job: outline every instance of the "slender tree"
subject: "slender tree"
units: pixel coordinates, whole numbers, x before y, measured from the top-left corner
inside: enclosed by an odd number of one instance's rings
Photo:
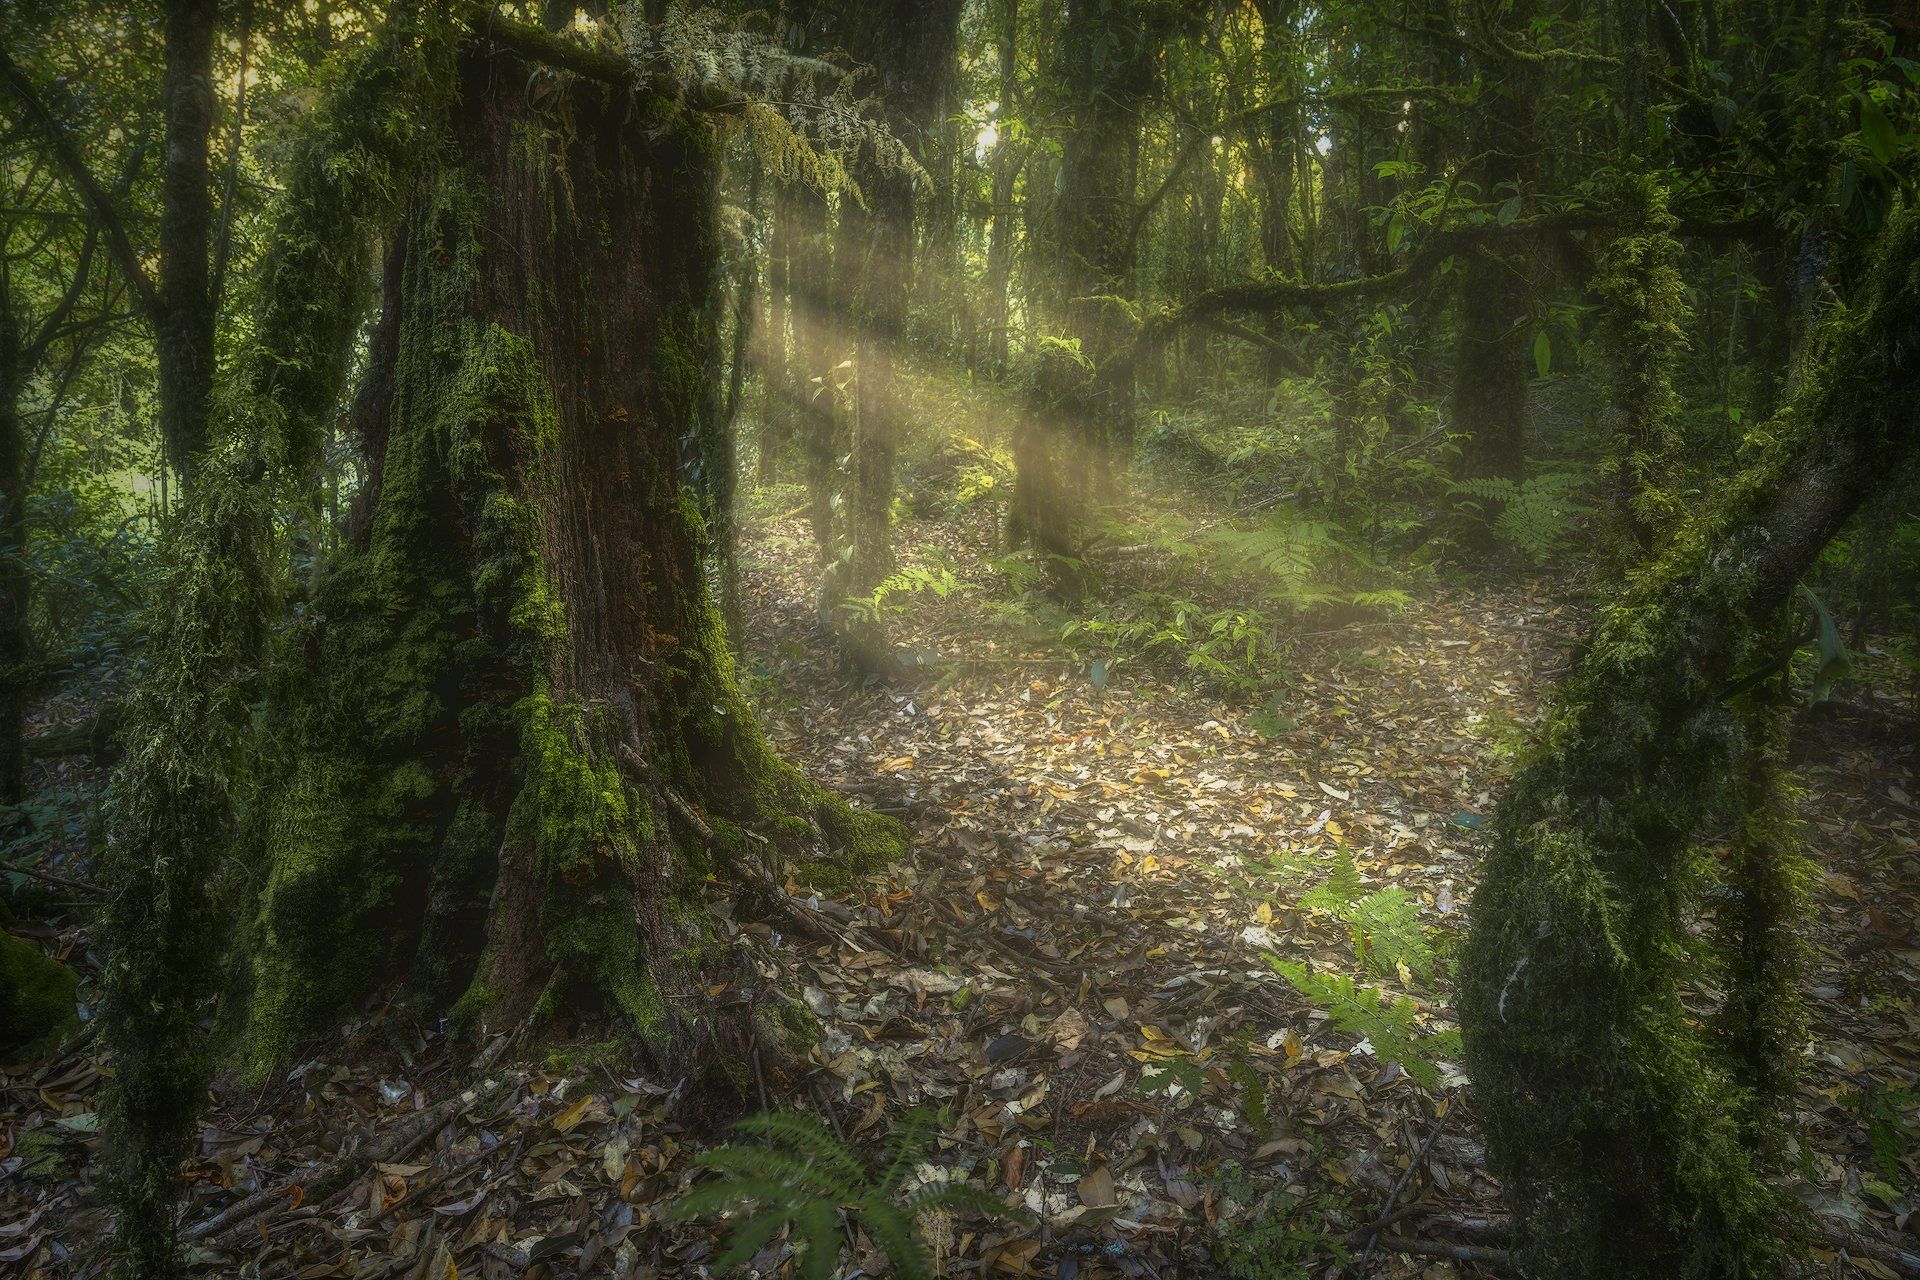
[[[894,371],[906,338],[906,315],[914,274],[915,177],[910,171],[867,158],[857,170],[870,210],[845,210],[859,283],[853,302],[856,339],[857,396],[849,500],[848,593],[869,596],[894,569],[891,535],[895,456],[909,410]],[[931,133],[953,72],[961,6],[959,0],[875,0],[854,8],[852,30],[865,33],[852,52],[874,69],[882,119],[893,136],[923,159],[930,152]],[[868,671],[891,666],[883,634],[870,616],[850,619],[842,630],[851,658]]]

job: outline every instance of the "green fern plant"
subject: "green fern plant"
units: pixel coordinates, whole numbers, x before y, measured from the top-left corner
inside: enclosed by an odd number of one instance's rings
[[[1381,976],[1398,975],[1404,983],[1430,974],[1435,966],[1435,955],[1426,929],[1420,920],[1418,902],[1405,890],[1394,886],[1368,894],[1349,852],[1341,850],[1327,880],[1300,898],[1300,909],[1330,914],[1347,926],[1355,954],[1365,968]]]
[[[1339,916],[1362,896],[1364,888],[1360,875],[1349,851],[1341,848],[1327,880],[1300,898],[1299,905],[1303,910],[1320,911]]]
[[[969,589],[946,564],[929,566],[904,566],[883,580],[869,595],[848,598],[839,603],[842,611],[861,621],[878,621],[885,617],[904,613],[906,599],[926,592],[943,601],[958,593]]]
[[[1393,886],[1358,899],[1343,914],[1358,958],[1369,970],[1381,975],[1398,975],[1404,983],[1429,974],[1434,966],[1434,954],[1425,929],[1418,917],[1418,902],[1405,890]]]
[[[1454,1031],[1423,1033],[1415,1025],[1412,1001],[1398,1001],[1380,991],[1360,985],[1347,975],[1309,971],[1305,966],[1269,956],[1269,963],[1309,1001],[1326,1011],[1337,1029],[1369,1041],[1376,1058],[1398,1063],[1410,1079],[1431,1092],[1440,1086],[1436,1059],[1459,1053],[1459,1035]]]
[[[1517,482],[1503,477],[1482,477],[1459,482],[1453,486],[1454,495],[1485,508],[1498,506],[1491,525],[1494,535],[1532,560],[1542,561],[1568,548],[1590,507],[1583,494],[1588,478],[1576,471],[1545,471]]]
[[[757,1141],[723,1146],[700,1153],[693,1164],[717,1175],[684,1193],[669,1210],[668,1219],[680,1221],[734,1215],[714,1270],[722,1273],[743,1266],[784,1229],[794,1238],[800,1280],[830,1280],[841,1254],[843,1217],[857,1224],[884,1252],[896,1273],[908,1280],[932,1280],[933,1266],[919,1234],[921,1214],[957,1210],[1005,1219],[1016,1213],[982,1188],[952,1180],[905,1195],[903,1183],[932,1133],[934,1117],[922,1108],[909,1111],[894,1134],[887,1164],[874,1170],[814,1116],[792,1112],[765,1113],[740,1122],[736,1129]]]

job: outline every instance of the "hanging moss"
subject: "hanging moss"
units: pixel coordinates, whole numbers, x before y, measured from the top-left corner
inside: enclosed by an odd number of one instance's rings
[[[1621,422],[1607,466],[1614,497],[1615,561],[1628,567],[1654,548],[1685,511],[1685,496],[1676,473],[1678,397],[1673,388],[1673,370],[1686,345],[1687,306],[1676,220],[1669,211],[1665,188],[1653,177],[1637,176],[1627,180],[1623,192],[1628,228],[1606,244],[1592,285],[1599,299],[1616,366],[1613,387]]]
[[[1559,1277],[1734,1277],[1773,1273],[1789,1208],[1755,1163],[1741,1120],[1756,1093],[1780,1087],[1751,1075],[1682,1003],[1683,987],[1704,973],[1691,931],[1709,875],[1696,839],[1706,814],[1773,810],[1740,769],[1768,745],[1722,697],[1760,658],[1758,639],[1798,576],[1892,467],[1911,454],[1920,367],[1920,220],[1906,217],[1883,237],[1876,270],[1852,313],[1836,318],[1794,401],[1763,433],[1747,466],[1634,577],[1600,624],[1586,659],[1563,687],[1538,747],[1500,804],[1462,961],[1459,995],[1467,1054],[1494,1165],[1512,1208],[1518,1247],[1534,1273]],[[1781,947],[1797,908],[1796,876],[1776,818],[1742,836],[1729,883],[1737,895],[1727,1032],[1781,1050],[1783,1027],[1740,1012],[1784,992],[1793,952]]]

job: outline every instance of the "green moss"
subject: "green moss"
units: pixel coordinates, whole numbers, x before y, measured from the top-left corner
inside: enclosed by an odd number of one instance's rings
[[[1603,251],[1594,282],[1617,366],[1613,384],[1622,421],[1607,467],[1614,494],[1613,525],[1618,542],[1613,559],[1629,566],[1657,545],[1684,513],[1685,496],[1675,472],[1679,399],[1673,387],[1673,371],[1686,346],[1687,307],[1676,220],[1669,211],[1666,190],[1652,177],[1631,177],[1622,195],[1628,210],[1629,229],[1610,240]]]
[[[1792,1068],[1755,1062],[1756,1056],[1791,1057],[1796,1025],[1791,977],[1799,950],[1792,939],[1802,875],[1782,820],[1772,711],[1727,706],[1728,690],[1766,657],[1763,639],[1795,580],[1893,460],[1909,454],[1915,330],[1920,324],[1920,220],[1908,216],[1885,235],[1879,267],[1857,310],[1834,319],[1794,400],[1756,441],[1746,467],[1640,571],[1608,610],[1529,759],[1500,803],[1461,961],[1459,1000],[1468,1061],[1493,1164],[1510,1204],[1522,1258],[1535,1275],[1712,1280],[1776,1273],[1792,1215],[1782,1189],[1768,1182],[1757,1116],[1778,1105]],[[1741,823],[1724,886],[1731,894],[1723,926],[1729,999],[1717,1035],[1698,1024],[1680,994],[1708,974],[1694,929],[1715,873],[1696,842],[1714,817]],[[1805,484],[1838,486],[1839,501],[1792,505]]]
[[[805,1002],[797,998],[789,998],[780,1002],[777,1007],[778,1022],[799,1046],[809,1047],[818,1043],[821,1037],[821,1031],[818,1020]]]
[[[78,977],[73,971],[25,941],[0,932],[0,1051],[23,1062],[51,1049],[78,1027],[76,1000]]]
[[[250,941],[249,1059],[261,1069],[295,1051],[391,974],[406,972],[421,997],[440,1004],[470,981],[499,847],[515,792],[525,723],[515,706],[564,650],[565,613],[542,568],[538,503],[559,428],[532,343],[499,327],[470,321],[478,197],[457,175],[425,177],[415,215],[455,252],[408,255],[405,318],[394,372],[395,404],[379,478],[380,497],[365,543],[332,563],[316,594],[310,622],[288,638],[273,730],[275,764],[252,821],[269,867]],[[489,436],[505,423],[520,474],[505,475],[490,453]]]

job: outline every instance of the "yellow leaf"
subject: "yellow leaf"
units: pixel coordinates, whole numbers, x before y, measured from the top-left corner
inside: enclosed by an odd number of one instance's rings
[[[594,1095],[588,1094],[583,1096],[570,1106],[552,1122],[556,1131],[564,1134],[580,1123],[593,1103]]]

